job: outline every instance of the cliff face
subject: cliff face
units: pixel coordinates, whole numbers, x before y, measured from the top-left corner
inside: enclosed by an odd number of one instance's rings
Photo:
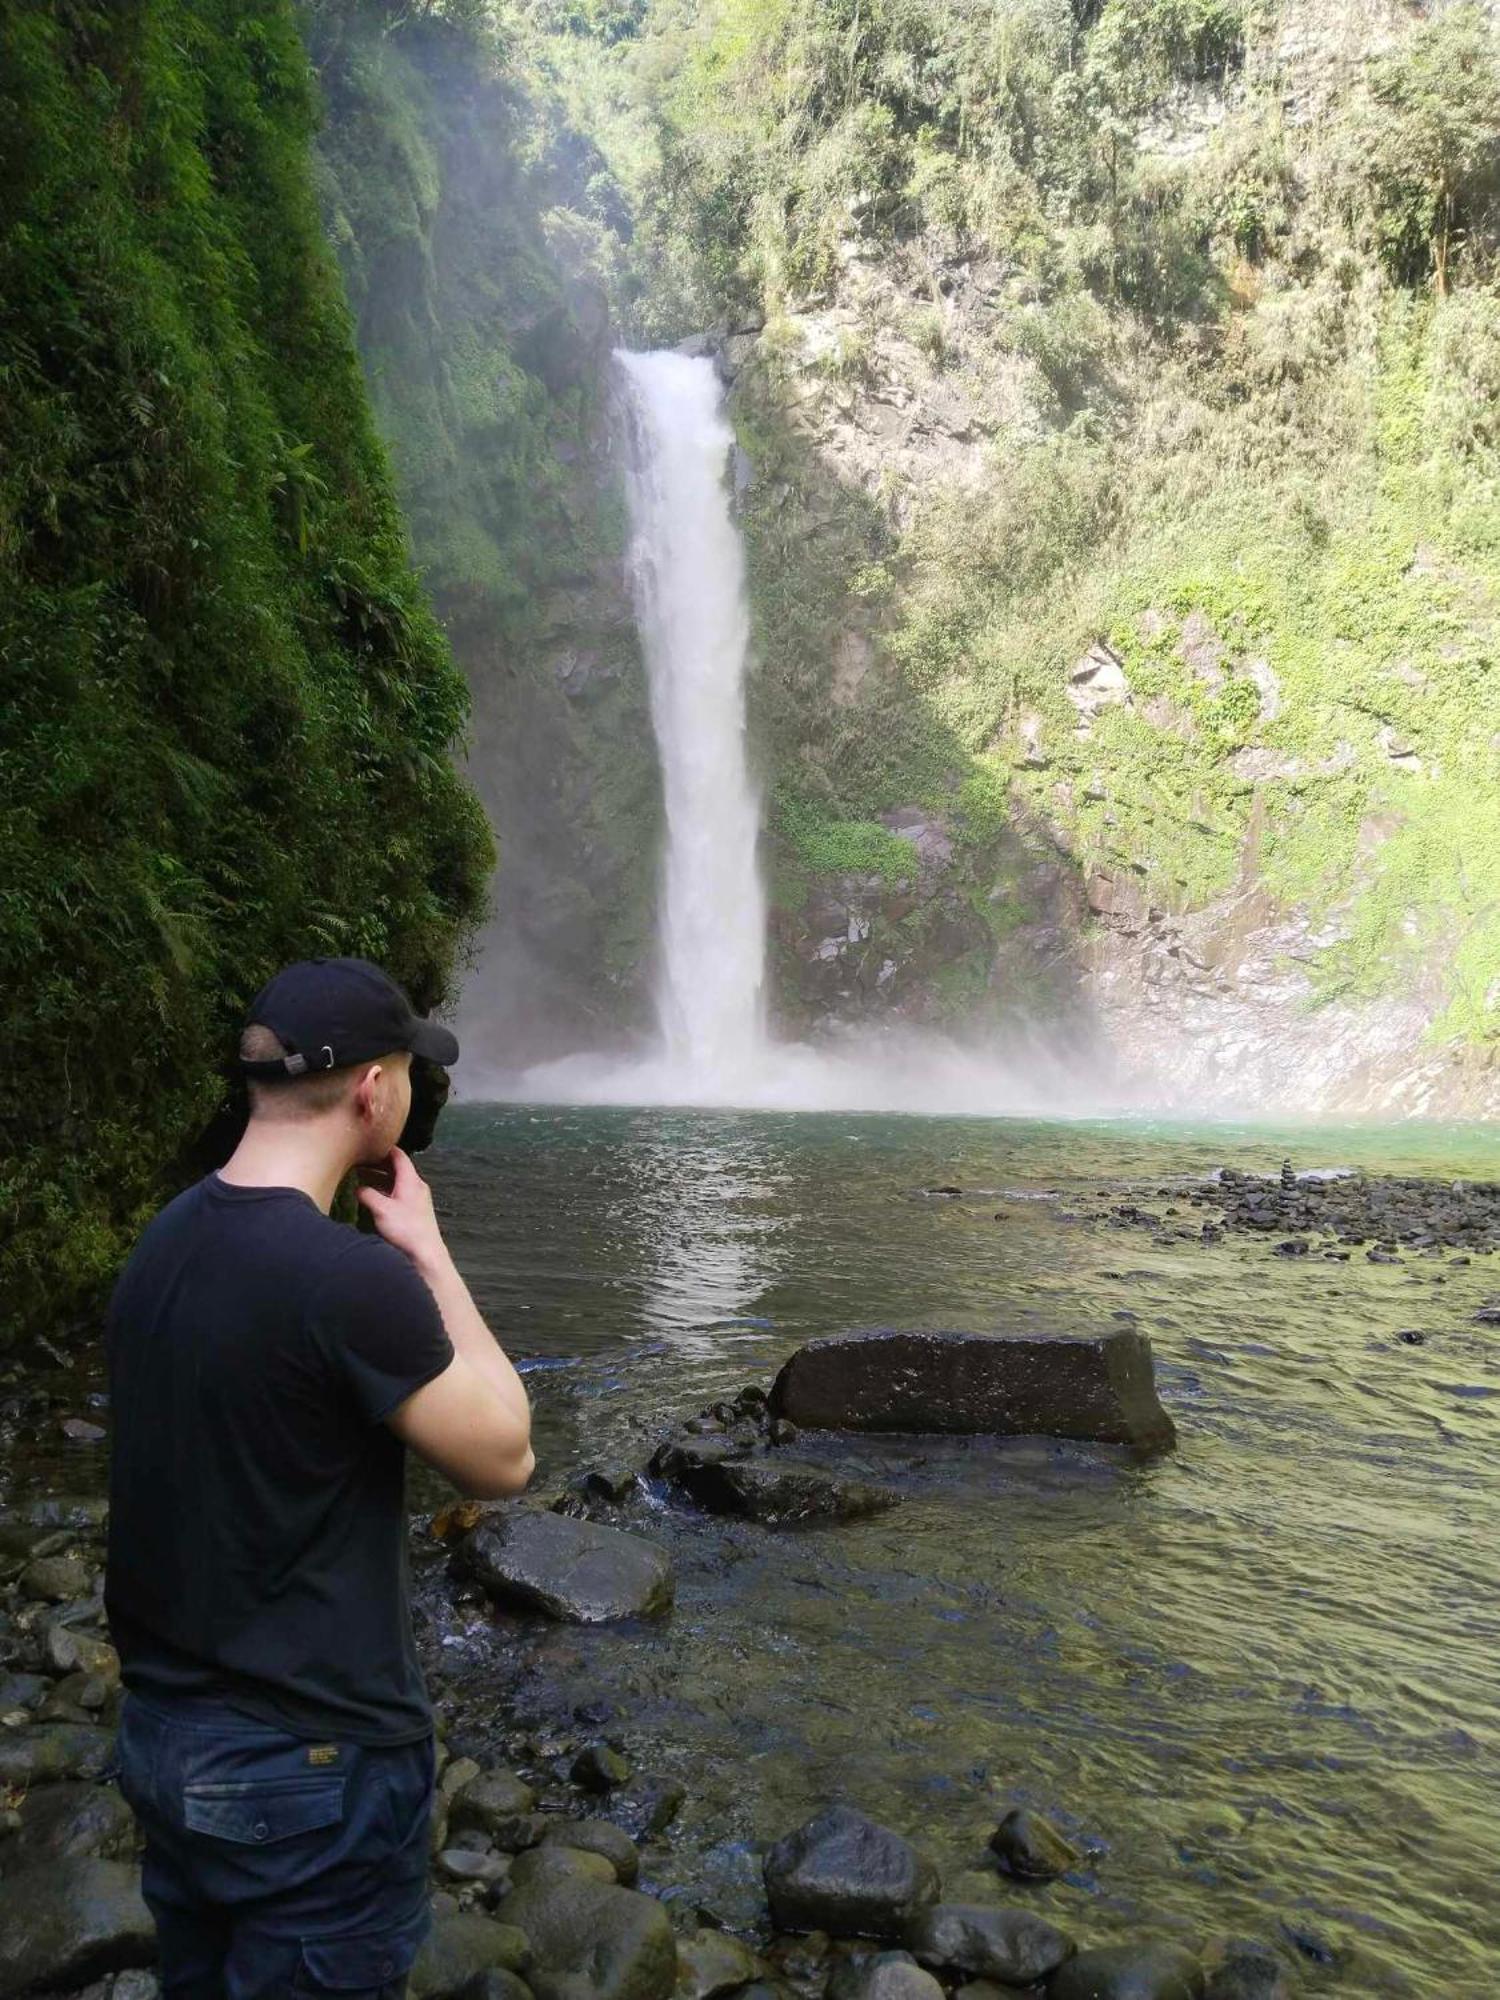
[[[472,691],[474,730],[469,769],[499,840],[494,916],[465,987],[462,1022],[470,1077],[491,1059],[504,1068],[628,1030],[640,1013],[651,932],[658,780],[624,569],[624,511],[611,400],[607,265],[614,243],[609,177],[596,150],[570,129],[544,84],[496,37],[438,16],[383,25],[369,8],[311,11],[307,24],[325,106],[319,145],[324,216],[343,265],[374,410],[388,443],[415,553]]]
[[[184,1145],[214,1109],[243,1005],[279,962],[316,952],[362,952],[386,961],[426,1005],[443,998],[460,939],[481,911],[491,848],[481,812],[449,760],[465,722],[465,691],[416,580],[359,375],[337,272],[320,232],[310,179],[312,87],[288,0],[154,1],[61,8],[20,0],[0,14],[0,656],[6,670],[0,793],[0,1055],[6,1076],[0,1173],[6,1325],[23,1326],[70,1307],[107,1279],[134,1228],[184,1171]]]
[[[719,314],[716,336],[751,474],[743,503],[759,641],[758,730],[771,780],[778,983],[784,1013],[800,1023],[849,1014],[1000,1027],[1014,1014],[1056,1022],[1073,1045],[1195,1104],[1441,1112],[1500,1105],[1500,698],[1495,244],[1500,100],[1495,28],[1482,10],[1288,5],[1000,10],[1034,41],[995,54],[964,10],[878,10],[821,58],[844,64],[833,100],[807,68],[822,17],[791,7],[747,56],[748,9],[722,4],[676,52],[657,106],[674,197],[711,206],[749,190],[742,230],[692,273],[671,311]],[[738,136],[734,168],[701,135],[716,119]]]

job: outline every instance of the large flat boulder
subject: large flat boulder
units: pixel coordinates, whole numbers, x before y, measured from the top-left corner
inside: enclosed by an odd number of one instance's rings
[[[78,1988],[106,1973],[154,1965],[156,1957],[155,1927],[140,1892],[140,1871],[125,1862],[88,1858],[43,1861],[7,1876],[0,1886],[0,2000],[39,1989]]]
[[[1175,1441],[1175,1428],[1156,1395],[1150,1342],[1136,1330],[1122,1327],[1095,1335],[866,1330],[810,1341],[787,1361],[774,1383],[771,1400],[777,1414],[800,1426],[833,1430],[1048,1436],[1123,1444],[1145,1451],[1169,1448]]]
[[[1075,1951],[1071,1940],[1040,1916],[1028,1911],[981,1905],[938,1904],[919,1911],[906,1929],[906,1943],[922,1964],[1014,1986],[1028,1987],[1050,1976]]]
[[[937,1899],[940,1881],[932,1864],[901,1836],[847,1806],[833,1806],[775,1844],[765,1856],[763,1875],[773,1923],[782,1931],[826,1931],[830,1936],[899,1939],[920,1910]]]
[[[509,1508],[485,1517],[464,1540],[459,1551],[461,1565],[497,1600],[562,1622],[592,1624],[662,1615],[671,1607],[674,1593],[673,1573],[667,1556],[651,1543],[618,1530],[547,1511]]]
[[[578,1877],[556,1876],[515,1888],[501,1906],[505,1921],[524,1932],[534,1957],[527,1978],[538,2000],[669,2000],[678,1979],[677,1945],[668,1915],[659,1903],[636,1891]]]

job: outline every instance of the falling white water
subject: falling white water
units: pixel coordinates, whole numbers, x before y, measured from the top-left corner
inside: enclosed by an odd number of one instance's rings
[[[730,513],[725,471],[734,437],[721,411],[721,392],[712,361],[670,353],[621,353],[617,357],[628,387],[630,424],[628,495],[632,532],[630,572],[661,766],[666,834],[660,903],[657,1005],[664,1058],[688,1092],[712,1100],[742,1092],[760,1067],[764,1046],[765,899],[756,855],[761,805],[746,760],[744,679],[749,637],[742,545]]]

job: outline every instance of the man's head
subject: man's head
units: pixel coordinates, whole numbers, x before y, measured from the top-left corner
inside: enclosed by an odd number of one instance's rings
[[[450,1032],[416,1015],[401,988],[376,966],[357,958],[302,961],[279,973],[252,1002],[241,1038],[240,1055],[253,1122],[319,1122],[358,1165],[383,1161],[401,1136],[411,1108],[413,1055],[446,1065],[456,1059],[459,1047]]]

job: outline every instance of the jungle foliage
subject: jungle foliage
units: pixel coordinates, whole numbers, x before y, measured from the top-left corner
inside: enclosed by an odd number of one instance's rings
[[[221,1101],[224,1062],[246,1000],[281,961],[317,953],[363,953],[386,963],[425,1007],[445,997],[463,937],[481,913],[492,848],[483,816],[449,760],[466,724],[466,693],[417,581],[359,375],[342,288],[320,228],[308,170],[315,97],[289,0],[17,1],[0,15],[0,644],[6,701],[0,752],[0,1056],[6,1077],[0,1205],[5,1214],[4,1287],[12,1326],[75,1306],[108,1278],[130,1233],[182,1172],[186,1142]]]

